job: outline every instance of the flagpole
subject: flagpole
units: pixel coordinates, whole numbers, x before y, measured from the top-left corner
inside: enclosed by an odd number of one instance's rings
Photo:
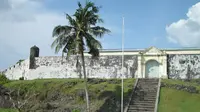
[[[123,112],[123,94],[124,90],[123,92],[124,89],[123,84],[124,72],[123,67],[124,69],[124,17],[121,19],[123,19],[122,22],[122,68],[121,81],[122,86],[121,87],[121,112]]]

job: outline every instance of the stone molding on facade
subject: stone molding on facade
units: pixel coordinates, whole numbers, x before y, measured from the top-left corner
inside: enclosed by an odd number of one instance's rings
[[[162,51],[155,47],[151,47],[149,48],[148,48],[143,51],[141,51],[139,52],[140,56],[138,56],[138,73],[140,74],[137,74],[138,78],[147,78],[146,75],[147,75],[145,69],[146,71],[146,63],[150,61],[150,60],[154,60],[158,62],[159,64],[159,78],[162,77],[167,77],[167,72],[165,68],[167,67],[166,63],[167,59],[166,61],[167,57],[166,59],[167,55],[166,52]]]

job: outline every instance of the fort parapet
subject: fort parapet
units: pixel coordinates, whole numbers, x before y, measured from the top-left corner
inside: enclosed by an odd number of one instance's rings
[[[119,50],[104,50],[100,51],[100,57],[97,59],[91,59],[91,56],[86,53],[85,52],[86,71],[88,78],[122,78],[122,69],[123,69],[123,77],[126,78],[171,78],[175,79],[196,78],[200,78],[200,49],[196,48],[168,49],[159,49],[155,47],[151,47],[147,49],[142,49],[124,50],[124,69],[122,66],[122,52]],[[23,76],[27,80],[37,79],[44,78],[83,78],[83,72],[80,59],[75,56],[70,56],[69,59],[62,58],[61,56],[39,56],[39,49],[37,46],[33,46],[30,51],[30,57],[22,62],[18,63],[7,69],[2,72],[10,79],[16,80]]]

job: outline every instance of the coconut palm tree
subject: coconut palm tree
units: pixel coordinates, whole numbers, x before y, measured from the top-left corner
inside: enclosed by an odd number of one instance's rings
[[[68,14],[66,14],[66,18],[70,24],[62,26],[60,25],[55,27],[53,31],[53,35],[51,36],[56,37],[56,38],[52,44],[51,48],[55,48],[55,52],[58,53],[61,49],[63,53],[67,53],[67,58],[71,55],[76,55],[81,57],[84,79],[85,87],[85,91],[87,106],[87,111],[89,112],[89,99],[88,92],[87,79],[85,67],[84,52],[85,50],[89,51],[88,53],[92,55],[92,59],[99,56],[99,49],[103,48],[102,47],[101,44],[97,39],[97,37],[101,37],[105,34],[110,32],[111,31],[103,27],[96,25],[99,23],[103,23],[103,21],[99,16],[98,14],[100,7],[96,6],[93,2],[87,1],[84,7],[82,5],[79,1],[78,4],[78,8],[75,12],[75,14],[71,16]]]

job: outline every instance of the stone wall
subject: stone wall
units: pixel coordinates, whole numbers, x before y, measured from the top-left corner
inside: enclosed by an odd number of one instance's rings
[[[83,71],[80,59],[77,63],[77,57],[73,56],[71,56],[67,61],[65,58],[63,59],[59,56],[51,56],[47,57],[36,57],[35,60],[35,69],[29,69],[29,60],[26,60],[19,65],[4,72],[9,79],[18,79],[23,76],[27,79],[32,80],[30,79],[51,78],[78,78],[82,76],[83,78]],[[87,76],[91,78],[117,78],[121,77],[121,73],[122,69],[121,64],[122,60],[121,56],[114,55],[112,56],[100,56],[99,59],[91,59],[91,57],[86,55],[85,59]],[[137,56],[133,55],[125,55],[124,58],[124,77],[126,78],[130,78],[135,76],[137,69]]]
[[[62,57],[58,56],[51,56],[47,57],[36,57],[35,60],[35,68],[37,69],[29,69],[29,59],[25,60],[22,62],[10,67],[4,71],[3,70],[4,74],[10,79],[17,79],[17,81],[20,77],[24,77],[26,79],[50,78],[76,78],[83,77],[83,71],[80,59],[77,63],[77,58],[72,56],[67,60],[64,58],[62,61]],[[168,56],[167,54],[167,73],[169,78],[178,79],[185,79],[200,78],[200,54],[198,55],[169,54]],[[120,78],[122,69],[121,66],[121,55],[102,55],[96,60],[90,58],[90,56],[86,56],[85,58],[86,64],[86,68],[87,76],[91,78]],[[125,62],[124,63],[124,74],[125,78],[131,78],[136,76],[137,75],[137,71],[138,63],[137,64],[138,57],[135,55],[125,55],[124,58]]]
[[[190,78],[188,79],[195,78],[200,78],[200,55],[178,55],[170,54],[172,55],[168,55],[167,60],[168,74],[169,78],[178,79],[186,79]]]
[[[87,74],[91,77],[95,77],[102,76],[106,78],[106,77],[113,78],[117,78],[121,77],[122,69],[122,56],[118,56],[115,55],[111,56],[102,56],[97,60],[91,60],[91,58],[87,57],[86,60],[87,70]],[[124,58],[124,67],[123,69],[124,73],[124,77],[126,78],[130,78],[135,76],[137,69],[137,56],[131,55],[125,55]]]
[[[29,59],[25,60],[12,66],[2,72],[6,75],[7,78],[12,79],[17,79],[17,80],[21,77],[25,77],[26,78],[29,72]]]

